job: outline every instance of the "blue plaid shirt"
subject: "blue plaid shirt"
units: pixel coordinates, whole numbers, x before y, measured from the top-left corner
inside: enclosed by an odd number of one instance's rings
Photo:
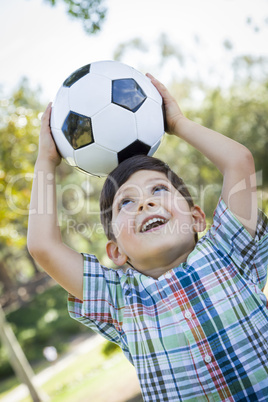
[[[198,243],[185,262],[167,272],[157,279],[146,276],[130,268],[125,272],[121,269],[108,269],[100,265],[96,257],[84,254],[84,285],[83,302],[69,294],[68,308],[71,316],[120,346],[127,357],[136,368],[144,400],[149,402],[178,401],[206,402],[211,401],[268,402],[268,365],[267,361],[268,341],[268,314],[266,297],[262,292],[266,282],[268,254],[268,229],[266,216],[259,211],[256,235],[253,239],[221,199],[214,214],[213,226]]]

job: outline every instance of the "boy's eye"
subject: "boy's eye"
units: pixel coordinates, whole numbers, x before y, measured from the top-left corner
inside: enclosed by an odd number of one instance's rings
[[[120,201],[120,202],[118,206],[118,209],[119,211],[124,207],[133,202],[131,199],[127,198],[123,199]]]
[[[161,191],[169,191],[168,187],[166,185],[160,184],[162,185],[157,185],[153,187],[152,192],[153,194],[157,193]]]

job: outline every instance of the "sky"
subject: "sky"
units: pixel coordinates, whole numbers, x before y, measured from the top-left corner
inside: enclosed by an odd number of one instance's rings
[[[180,79],[182,77],[199,78],[214,84],[228,82],[231,72],[231,62],[235,56],[247,54],[258,56],[268,56],[268,0],[174,0],[105,0],[108,10],[107,17],[99,34],[90,36],[85,33],[81,21],[70,19],[66,13],[64,2],[53,8],[44,0],[2,0],[0,6],[0,77],[1,97],[9,95],[23,76],[28,77],[32,88],[42,87],[42,99],[46,102],[53,100],[57,91],[64,80],[76,69],[91,62],[99,60],[112,60],[119,44],[130,41],[135,38],[141,38],[147,47],[147,52],[135,51],[128,46],[122,61],[144,72],[148,71],[157,75],[166,85],[172,77]],[[164,66],[160,65],[158,41],[161,34],[165,34],[167,39],[178,53],[183,54],[185,61],[183,65],[173,58]],[[226,40],[232,43],[232,48],[228,51],[223,45]],[[246,22],[250,17],[250,24]]]

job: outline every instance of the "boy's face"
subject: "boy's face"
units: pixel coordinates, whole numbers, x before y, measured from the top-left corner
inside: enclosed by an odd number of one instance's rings
[[[143,170],[135,173],[118,189],[114,199],[112,224],[116,242],[110,240],[107,244],[107,255],[118,265],[122,265],[129,261],[134,268],[147,275],[157,278],[170,269],[185,261],[188,255],[195,247],[194,232],[205,230],[205,216],[201,209],[196,206],[191,209],[185,199],[162,172]]]

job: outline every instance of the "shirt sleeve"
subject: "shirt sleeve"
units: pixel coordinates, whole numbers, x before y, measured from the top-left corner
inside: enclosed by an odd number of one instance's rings
[[[101,266],[96,257],[92,255],[84,254],[83,295],[82,301],[69,294],[68,299],[68,310],[70,316],[103,336],[107,339],[118,344],[123,350],[122,337],[122,327],[124,308],[122,290],[119,277],[116,270],[111,269]]]
[[[210,232],[210,239],[216,242],[218,247],[228,254],[238,268],[240,272],[246,279],[251,281],[262,290],[263,290],[267,280],[268,252],[268,219],[264,213],[259,210],[255,237],[253,238],[239,221],[233,214],[221,198],[214,213],[213,222]]]

